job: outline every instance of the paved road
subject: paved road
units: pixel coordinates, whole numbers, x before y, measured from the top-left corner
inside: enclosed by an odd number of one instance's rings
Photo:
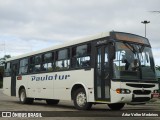
[[[153,103],[149,103],[145,105],[131,106],[133,105],[125,105],[125,107],[120,111],[111,111],[105,104],[97,105],[93,105],[92,110],[88,111],[79,111],[75,109],[72,102],[64,101],[60,101],[60,103],[58,105],[54,106],[47,105],[45,101],[36,101],[31,105],[26,105],[19,103],[19,99],[14,97],[7,96],[2,93],[2,89],[0,89],[0,113],[1,115],[2,111],[9,111],[22,112],[23,110],[23,113],[32,112],[32,111],[40,113],[43,111],[49,111],[45,113],[42,113],[42,115],[54,116],[54,119],[65,119],[63,118],[71,120],[76,118],[77,119],[97,120],[98,119],[102,120],[103,119],[107,119],[104,117],[108,117],[111,119],[118,119],[128,120],[128,117],[123,117],[119,118],[117,117],[122,116],[122,114],[127,116],[128,115],[132,116],[133,114],[130,113],[134,113],[134,115],[143,115],[140,113],[152,113],[156,115],[157,113],[159,116],[159,117],[143,117],[143,119],[151,119],[155,120],[160,119],[160,106],[160,101]],[[132,117],[129,119],[139,119],[136,117]],[[53,118],[47,117],[44,119],[51,119]],[[22,118],[11,118],[14,119],[22,119]],[[7,118],[0,118],[0,120],[3,119],[7,120],[5,119]],[[45,118],[36,118],[39,119],[43,119]],[[117,116],[114,118],[113,117],[113,116]],[[23,119],[27,119],[28,118],[24,118]],[[29,118],[32,119],[34,118]]]

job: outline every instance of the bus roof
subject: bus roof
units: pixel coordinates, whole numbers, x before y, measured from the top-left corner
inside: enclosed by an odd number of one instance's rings
[[[53,46],[48,48],[37,51],[32,52],[17,56],[13,57],[10,58],[6,60],[7,61],[5,62],[10,61],[26,57],[31,56],[37,54],[39,54],[45,52],[50,51],[61,48],[69,46],[76,44],[77,44],[89,41],[96,40],[97,39],[106,37],[110,35],[110,32],[101,32],[103,33],[99,33],[94,35],[90,35],[90,36],[78,39],[72,40],[70,42],[66,42],[62,44]]]

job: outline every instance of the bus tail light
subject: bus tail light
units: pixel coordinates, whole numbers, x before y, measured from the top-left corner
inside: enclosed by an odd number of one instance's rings
[[[132,92],[128,89],[122,89],[118,88],[117,90],[116,88],[116,92],[119,94],[130,94]]]

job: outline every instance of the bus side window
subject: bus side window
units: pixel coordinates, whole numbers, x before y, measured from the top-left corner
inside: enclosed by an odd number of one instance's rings
[[[19,74],[27,74],[28,68],[28,58],[27,58],[20,60]]]
[[[53,71],[53,69],[54,61],[53,63],[54,57],[53,58],[54,54],[51,52],[48,53],[44,54],[42,59],[43,61],[42,67],[42,71]]]
[[[56,54],[56,59],[55,57],[56,61],[56,68],[54,69],[59,70],[69,69],[70,65],[69,53],[69,49],[62,49],[64,50],[57,51]]]
[[[83,45],[75,47],[72,48],[72,66],[73,68],[77,68],[90,67],[90,60],[91,48],[90,44],[86,44],[84,45]]]
[[[5,65],[5,76],[7,77],[11,76],[11,71],[10,62],[7,62]]]
[[[34,72],[40,72],[41,70],[41,65],[42,59],[42,55],[36,55],[35,58],[35,62],[34,69],[35,67]]]
[[[30,64],[29,65],[29,73],[31,73],[35,72],[35,56],[31,57],[29,59],[30,63],[29,61]]]

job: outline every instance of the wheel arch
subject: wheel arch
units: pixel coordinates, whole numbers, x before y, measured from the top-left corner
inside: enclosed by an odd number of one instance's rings
[[[20,97],[20,92],[22,89],[26,90],[24,86],[23,85],[19,87],[18,94]]]
[[[88,95],[88,93],[87,93],[85,85],[81,83],[77,83],[73,85],[71,91],[71,98],[73,101],[74,93],[75,91],[81,88],[83,88],[85,90],[86,94],[87,97]]]

